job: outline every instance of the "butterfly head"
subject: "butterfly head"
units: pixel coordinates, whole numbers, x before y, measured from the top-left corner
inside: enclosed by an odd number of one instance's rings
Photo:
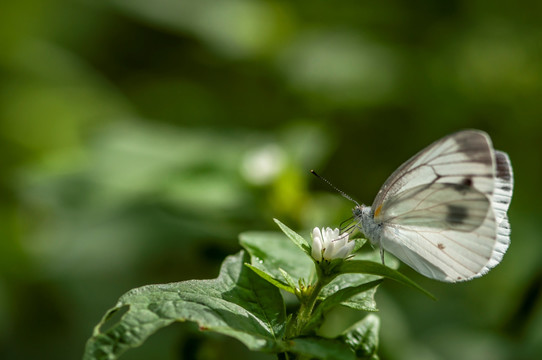
[[[379,241],[381,229],[380,224],[375,223],[375,213],[370,206],[363,205],[357,205],[357,206],[352,209],[353,213],[354,219],[356,223],[356,227],[363,232],[366,237],[373,243],[378,243]]]
[[[374,214],[373,213],[371,207],[363,204],[359,205],[358,203],[352,210],[355,221],[356,220],[359,222],[363,222],[365,218],[370,217],[372,218]]]

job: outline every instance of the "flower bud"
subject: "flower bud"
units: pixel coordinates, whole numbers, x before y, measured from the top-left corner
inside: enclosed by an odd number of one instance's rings
[[[323,260],[331,260],[339,258],[346,258],[353,250],[355,243],[354,241],[349,241],[349,234],[347,233],[340,234],[339,229],[323,228],[321,229],[317,227],[313,229],[312,236],[313,239],[312,244],[312,256],[316,261],[320,262]]]

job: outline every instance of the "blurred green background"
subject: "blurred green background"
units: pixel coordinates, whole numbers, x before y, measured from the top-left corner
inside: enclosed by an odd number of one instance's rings
[[[248,230],[275,230],[274,216],[298,231],[316,226],[335,226],[350,215],[351,204],[308,173],[313,168],[357,199],[369,204],[388,175],[410,156],[439,137],[463,128],[481,128],[491,135],[496,148],[509,152],[514,167],[516,186],[511,208],[512,244],[502,263],[482,279],[451,285],[428,280],[404,267],[400,268],[440,298],[436,303],[409,289],[385,281],[377,296],[382,320],[380,355],[385,359],[538,359],[542,352],[541,180],[542,168],[542,1],[497,2],[486,0],[458,1],[345,1],[332,4],[324,1],[184,0],[20,0],[0,5],[0,359],[78,359],[95,324],[126,290],[146,284],[215,277],[223,257],[238,251],[237,233]],[[223,337],[202,335],[191,324],[178,324],[156,334],[143,347],[126,353],[125,359],[184,359],[273,358],[248,352],[241,344]]]

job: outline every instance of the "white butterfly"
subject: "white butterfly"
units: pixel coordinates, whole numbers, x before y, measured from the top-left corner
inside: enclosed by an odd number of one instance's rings
[[[493,149],[490,137],[484,132],[476,130],[465,130],[447,136],[435,142],[415,155],[396,170],[383,185],[371,206],[359,205],[352,209],[360,229],[373,245],[379,245],[383,261],[384,250],[391,253],[417,271],[430,278],[448,282],[465,281],[483,275],[500,262],[510,243],[510,228],[506,212],[510,204],[513,190],[513,174],[508,154]]]

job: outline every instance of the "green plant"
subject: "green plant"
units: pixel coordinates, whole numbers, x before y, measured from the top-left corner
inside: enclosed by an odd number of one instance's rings
[[[428,292],[394,269],[379,263],[379,255],[373,252],[353,255],[366,241],[362,239],[349,240],[347,235],[338,236],[338,230],[314,229],[312,244],[277,220],[275,220],[287,238],[279,233],[253,232],[240,234],[240,242],[245,250],[226,258],[216,279],[208,280],[193,280],[161,285],[149,285],[134,289],[123,295],[114,307],[106,313],[87,343],[84,359],[115,359],[127,350],[140,345],[151,335],[161,328],[176,322],[192,321],[197,323],[201,331],[212,331],[233,337],[245,344],[250,350],[274,353],[281,359],[377,359],[379,319],[373,312],[377,310],[374,295],[383,278],[389,278],[413,287],[432,297]],[[334,338],[319,336],[318,331],[326,313],[338,305],[342,305],[369,312],[363,319],[344,330],[340,335]],[[287,313],[280,289],[296,295],[300,307],[293,313]],[[118,311],[125,311],[119,321],[105,328],[106,323]],[[394,268],[398,262],[390,261]]]

